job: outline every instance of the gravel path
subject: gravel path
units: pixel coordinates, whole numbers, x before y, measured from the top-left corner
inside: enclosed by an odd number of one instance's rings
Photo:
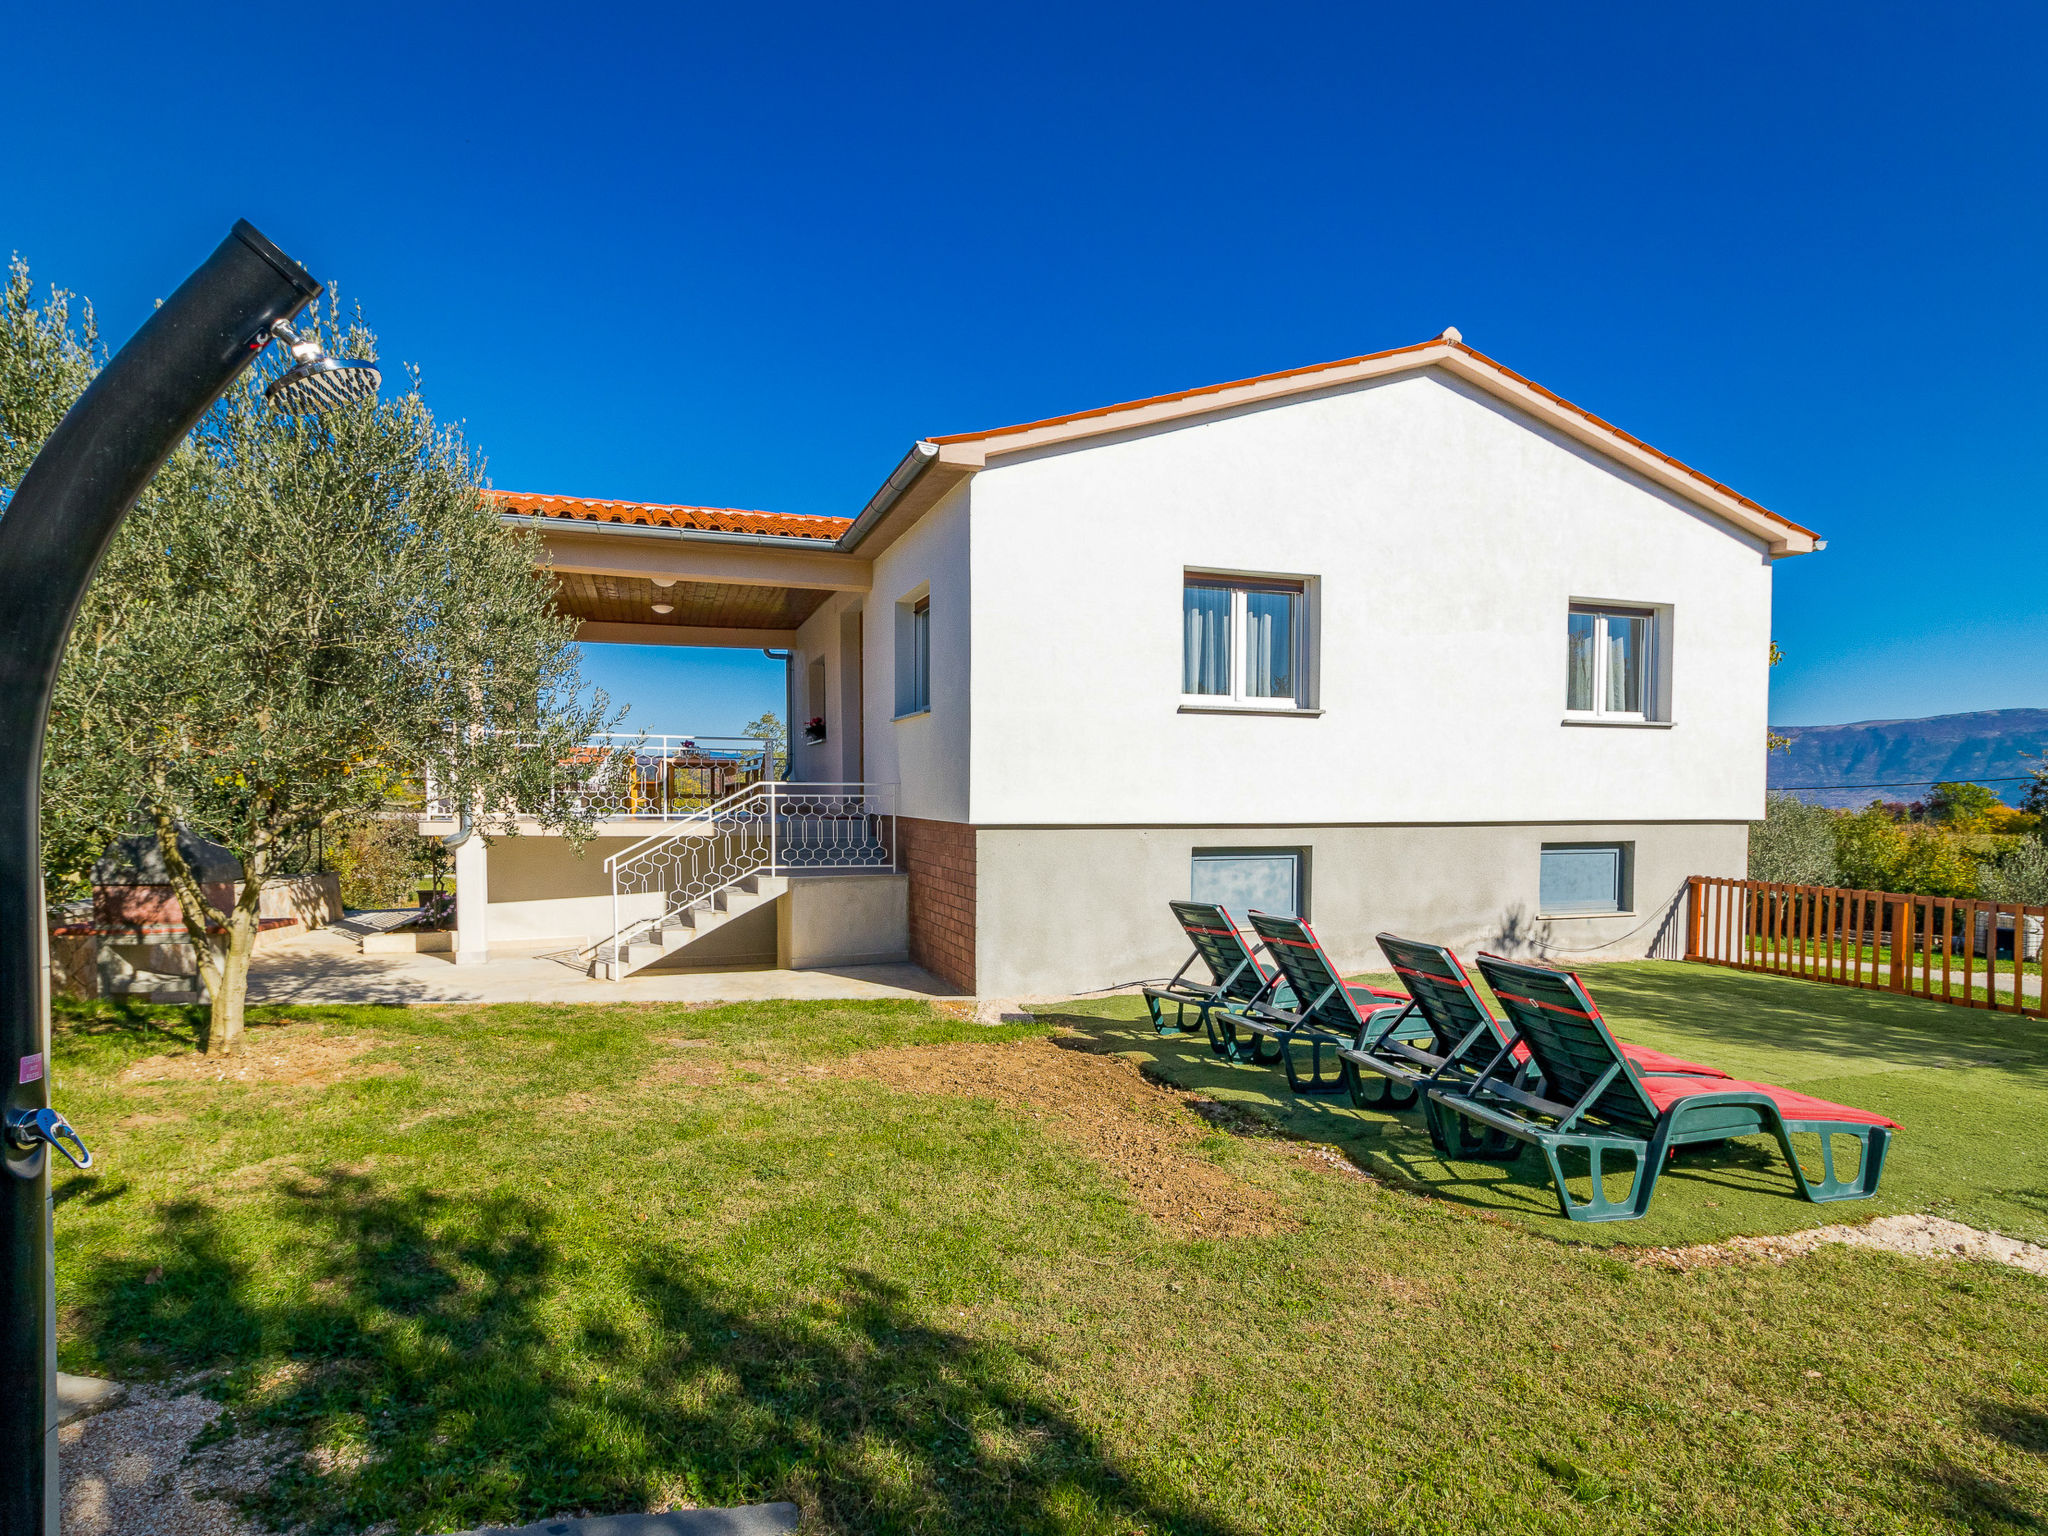
[[[59,1430],[63,1536],[260,1536],[260,1528],[244,1520],[225,1499],[203,1496],[261,1488],[276,1451],[266,1437],[243,1437],[188,1456],[188,1447],[222,1412],[221,1406],[194,1392],[136,1386],[129,1391],[124,1405],[65,1425]]]
[[[1945,1219],[1926,1215],[1898,1215],[1878,1218],[1866,1224],[1826,1226],[1799,1233],[1761,1237],[1739,1237],[1723,1243],[1654,1250],[1636,1262],[1680,1269],[1701,1267],[1745,1255],[1780,1259],[1834,1242],[1930,1259],[1959,1258],[1999,1262],[2048,1278],[2048,1249]]]

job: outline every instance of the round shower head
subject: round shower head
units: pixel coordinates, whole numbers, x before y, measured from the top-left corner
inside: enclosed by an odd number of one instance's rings
[[[381,372],[374,363],[333,358],[325,353],[316,339],[300,334],[283,320],[272,325],[272,336],[287,343],[296,364],[265,388],[265,399],[275,408],[287,414],[313,414],[342,405],[374,400],[381,385]]]

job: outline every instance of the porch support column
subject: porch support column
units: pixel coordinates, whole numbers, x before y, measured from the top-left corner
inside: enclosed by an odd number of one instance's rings
[[[480,831],[473,831],[455,850],[457,948],[454,962],[459,965],[480,965],[488,960],[488,903],[487,842]]]

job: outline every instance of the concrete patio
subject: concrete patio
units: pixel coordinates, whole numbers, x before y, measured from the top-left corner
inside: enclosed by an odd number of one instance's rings
[[[560,950],[494,946],[487,964],[457,966],[451,953],[363,954],[353,939],[329,929],[260,950],[253,961],[248,993],[250,1003],[365,1004],[660,1001],[708,1002],[766,999],[862,999],[957,996],[955,989],[918,967],[907,963],[797,970],[767,968],[720,971],[644,970],[618,982],[596,981],[552,955]]]

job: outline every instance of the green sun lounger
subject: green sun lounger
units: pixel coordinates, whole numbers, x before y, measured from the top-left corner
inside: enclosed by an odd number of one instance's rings
[[[1501,1049],[1513,1046],[1514,1079],[1524,1089],[1540,1092],[1541,1080],[1525,1045],[1513,1045],[1511,1029],[1488,1010],[1456,955],[1449,948],[1381,933],[1376,940],[1410,994],[1432,1037],[1427,1043],[1404,1038],[1392,1026],[1337,1054],[1354,1067],[1353,1083],[1362,1083],[1365,1072],[1420,1089],[1471,1081],[1484,1071]],[[1475,1139],[1468,1121],[1441,1113],[1425,1091],[1422,1099],[1426,1125],[1439,1154],[1467,1160],[1513,1161],[1524,1143],[1488,1127]],[[1725,1078],[1718,1069],[1617,1040],[1620,1051],[1642,1070]],[[1371,1107],[1355,1094],[1359,1107]]]
[[[1624,1055],[1577,976],[1556,969],[1481,955],[1476,962],[1544,1081],[1541,1094],[1515,1085],[1512,1042],[1469,1084],[1431,1086],[1429,1096],[1445,1110],[1539,1148],[1546,1159],[1562,1215],[1573,1221],[1634,1220],[1646,1213],[1665,1162],[1679,1147],[1768,1132],[1777,1139],[1801,1196],[1816,1203],[1873,1196],[1896,1123],[1883,1116],[1769,1085],[1728,1078],[1643,1070]],[[1633,1170],[1629,1192],[1618,1200],[1606,1195],[1604,1160],[1613,1153],[1627,1153]],[[1573,1198],[1559,1156],[1565,1152],[1585,1152],[1592,1191],[1586,1201]],[[1812,1180],[1801,1165],[1790,1137],[1797,1131],[1820,1134],[1822,1177]],[[1849,1179],[1835,1174],[1835,1140],[1847,1136],[1859,1144],[1858,1168]]]
[[[1212,1018],[1217,1011],[1231,1017],[1260,1008],[1277,996],[1292,1001],[1279,975],[1265,968],[1223,906],[1189,901],[1170,901],[1170,906],[1191,943],[1193,952],[1175,975],[1162,986],[1141,989],[1156,1032],[1165,1037],[1188,1033],[1184,1011],[1193,1006],[1213,1052],[1232,1060],[1249,1059],[1265,1064],[1278,1060],[1281,1048],[1255,1034],[1242,1044],[1228,1024],[1220,1031]],[[1171,1025],[1165,1020],[1163,1006],[1171,1002],[1176,1012]],[[1207,982],[1188,975],[1198,965],[1208,972]]]
[[[1381,1107],[1405,1107],[1415,1101],[1415,1090],[1386,1082],[1379,1099],[1371,1099],[1339,1052],[1361,1045],[1368,1036],[1422,1041],[1432,1037],[1410,996],[1346,983],[1307,922],[1301,919],[1252,911],[1247,917],[1293,997],[1285,1004],[1273,998],[1232,1023],[1278,1043],[1290,1089],[1297,1094],[1351,1093],[1354,1102]],[[1311,1068],[1305,1078],[1296,1067],[1293,1048],[1299,1043],[1309,1046]],[[1332,1070],[1325,1072],[1325,1051]]]

